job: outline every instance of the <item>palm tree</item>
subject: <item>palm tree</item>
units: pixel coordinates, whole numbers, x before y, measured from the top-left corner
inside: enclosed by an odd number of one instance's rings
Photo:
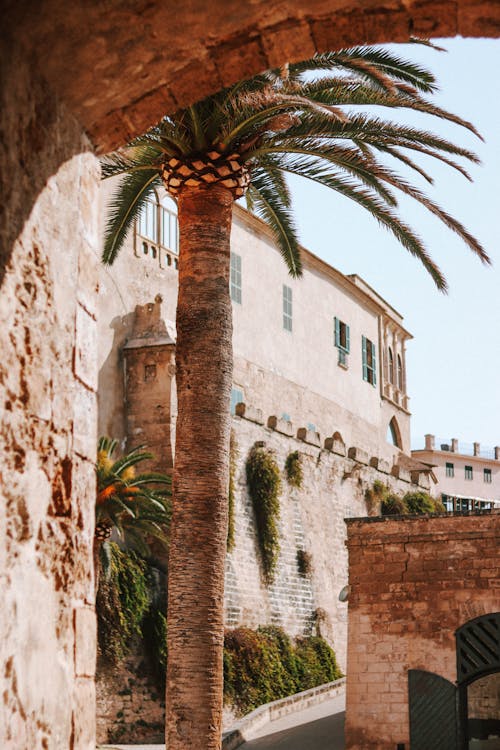
[[[124,546],[135,551],[145,558],[150,554],[149,540],[155,540],[163,547],[168,548],[168,530],[171,515],[170,502],[170,477],[161,473],[149,472],[136,473],[136,466],[143,461],[154,458],[152,454],[143,451],[144,446],[139,446],[118,459],[113,459],[118,441],[105,437],[101,437],[98,444],[98,452],[96,466],[97,484],[96,507],[96,520],[94,540],[94,559],[95,587],[97,592],[101,564],[106,568],[106,542],[114,529]]]
[[[219,749],[222,705],[223,587],[226,542],[230,422],[229,405],[232,376],[232,315],[229,291],[229,243],[233,200],[246,194],[248,207],[269,223],[291,276],[301,276],[301,261],[285,174],[296,174],[322,184],[357,202],[398,238],[402,245],[422,262],[441,291],[447,289],[444,277],[413,230],[399,217],[394,189],[421,203],[461,237],[483,262],[489,262],[486,253],[466,229],[420,190],[384,163],[396,159],[432,184],[432,177],[412,158],[415,153],[431,156],[468,176],[457,157],[476,163],[476,155],[433,133],[356,110],[358,104],[419,111],[456,123],[476,133],[473,125],[438,107],[425,97],[436,89],[432,73],[383,49],[358,47],[325,54],[256,76],[163,119],[147,133],[103,160],[103,178],[125,175],[110,205],[103,260],[111,265],[151,189],[162,184],[177,201],[180,239],[176,358],[178,397],[178,415],[173,489],[173,516],[169,568],[167,708],[167,741],[169,750]]]

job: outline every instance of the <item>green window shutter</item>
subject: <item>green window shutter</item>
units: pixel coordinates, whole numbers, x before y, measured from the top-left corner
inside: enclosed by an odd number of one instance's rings
[[[373,377],[372,383],[375,387],[377,381],[376,376],[376,348],[375,344],[372,343],[372,361],[373,373],[372,371]]]
[[[363,380],[368,381],[368,376],[367,355],[367,349],[366,340],[365,336],[362,336],[362,358],[363,376]]]
[[[334,317],[334,345],[337,347],[341,346],[340,345],[340,320],[336,317]]]
[[[349,353],[350,351],[350,328],[347,324],[346,326],[346,352]]]

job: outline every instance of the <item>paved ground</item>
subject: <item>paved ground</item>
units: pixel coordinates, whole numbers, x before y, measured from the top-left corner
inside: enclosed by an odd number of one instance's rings
[[[344,750],[344,720],[345,696],[339,696],[311,708],[299,711],[267,724],[258,731],[253,739],[240,746],[241,750]],[[164,750],[164,745],[111,745],[122,750]]]
[[[340,696],[308,709],[292,714],[281,719],[270,723],[260,729],[256,737],[240,746],[241,750],[344,750],[344,720],[345,696]]]

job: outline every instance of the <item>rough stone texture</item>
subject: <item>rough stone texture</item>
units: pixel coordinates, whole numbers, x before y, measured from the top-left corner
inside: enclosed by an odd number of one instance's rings
[[[8,0],[3,19],[6,28],[10,26],[32,56],[33,61],[66,104],[70,107],[101,149],[105,150],[120,144],[144,130],[163,114],[212,93],[221,87],[281,63],[305,58],[319,51],[360,43],[407,41],[410,36],[498,36],[500,32],[500,4],[494,0],[365,0],[361,3],[353,0],[263,0],[242,4],[236,0],[214,0],[208,5],[200,0],[178,5],[173,13],[170,5],[157,1],[125,5],[117,0],[104,3],[74,2],[70,10],[59,0],[47,0],[41,5],[28,0]]]
[[[2,198],[0,209],[0,352],[0,450],[2,454],[0,516],[0,583],[2,594],[0,617],[0,747],[4,750],[90,750],[95,747],[93,644],[95,640],[94,598],[92,564],[96,400],[94,391],[96,382],[95,320],[98,171],[96,157],[83,153],[90,146],[74,120],[31,71],[29,64],[12,45],[5,41],[0,68],[5,76],[1,88],[0,179]]]
[[[349,578],[349,641],[347,661],[348,672],[346,722],[346,749],[351,750],[394,750],[396,743],[409,743],[407,669],[420,669],[436,673],[455,683],[456,678],[455,630],[471,619],[500,609],[500,511],[485,514],[462,514],[392,519],[360,519],[348,521]]]

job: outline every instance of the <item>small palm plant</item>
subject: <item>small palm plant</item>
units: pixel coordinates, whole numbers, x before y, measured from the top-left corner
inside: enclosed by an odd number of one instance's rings
[[[117,459],[113,458],[118,441],[102,436],[98,444],[98,453],[96,465],[97,485],[95,538],[94,551],[96,562],[98,562],[101,551],[105,552],[103,544],[115,530],[123,545],[145,557],[150,554],[148,539],[153,539],[168,547],[168,529],[170,522],[170,477],[161,473],[150,472],[136,473],[136,467],[142,462],[153,458],[153,454],[143,451],[144,446],[139,446]]]

